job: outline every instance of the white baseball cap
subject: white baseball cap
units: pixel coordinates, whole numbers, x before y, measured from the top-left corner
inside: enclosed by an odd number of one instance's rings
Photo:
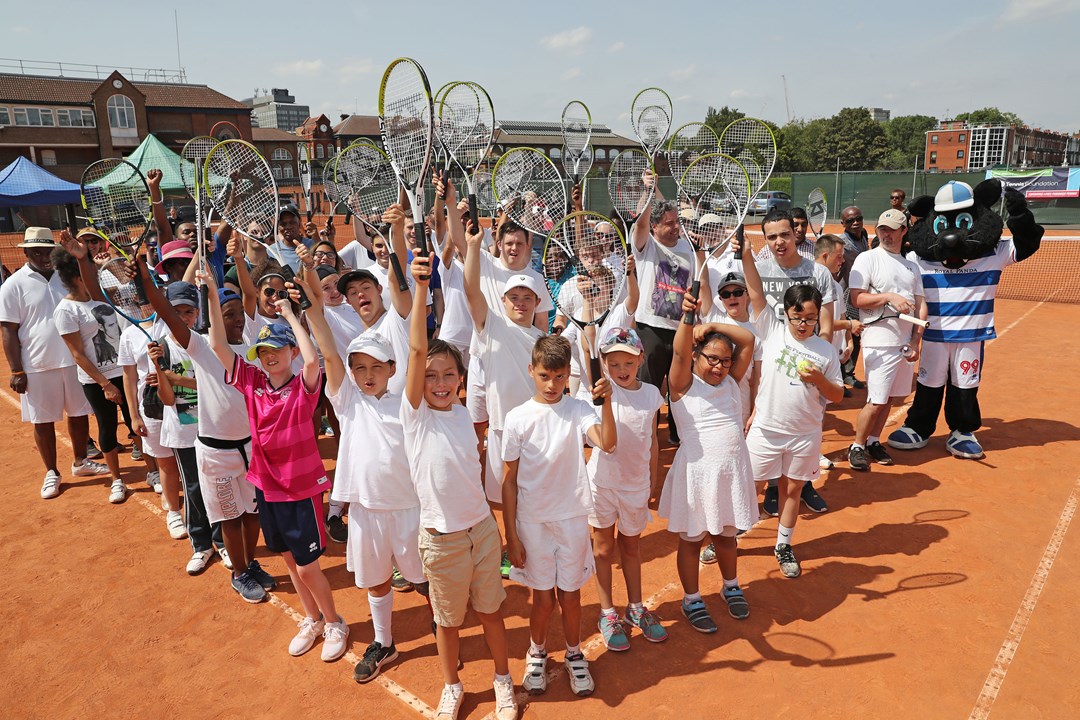
[[[516,274],[507,279],[504,285],[502,294],[505,295],[511,290],[518,287],[523,287],[528,289],[535,293],[538,297],[541,295],[541,288],[535,277],[523,273]]]
[[[361,334],[350,342],[346,355],[350,356],[354,353],[359,353],[367,355],[381,362],[395,362],[393,349],[389,341],[380,334],[369,331]]]

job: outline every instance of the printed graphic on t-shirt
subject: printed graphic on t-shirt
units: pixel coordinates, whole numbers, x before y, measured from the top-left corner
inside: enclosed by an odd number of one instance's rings
[[[655,316],[678,320],[681,316],[682,299],[688,285],[690,271],[689,267],[681,263],[677,256],[661,252],[659,261],[656,266],[654,287],[652,295],[652,311]]]
[[[117,360],[120,334],[119,324],[114,309],[109,305],[102,303],[93,307],[92,313],[97,321],[99,328],[92,341],[96,363],[100,367],[115,364]]]
[[[196,389],[178,386],[172,386],[175,397],[175,407],[180,425],[187,425],[197,424],[198,420],[197,412],[198,398]],[[194,367],[191,359],[184,359],[173,363],[170,369],[175,374],[189,378],[195,377]]]

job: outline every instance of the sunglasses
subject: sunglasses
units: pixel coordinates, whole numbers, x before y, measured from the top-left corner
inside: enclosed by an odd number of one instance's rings
[[[890,199],[895,200],[902,200],[905,198],[902,196],[894,195],[890,197]]]
[[[317,251],[313,253],[313,257],[317,259],[320,258],[336,258],[337,256],[336,252],[332,251]]]
[[[616,233],[612,232],[599,232],[595,233],[596,240],[603,240],[610,239],[616,237]]]
[[[263,296],[267,298],[278,298],[283,299],[288,297],[288,292],[284,290],[277,290],[272,287],[268,286],[262,289]]]
[[[865,219],[863,215],[858,215],[843,220],[843,224],[848,224],[854,222],[861,222]]]
[[[728,299],[732,297],[742,297],[745,293],[745,289],[735,289],[737,290],[725,291],[719,291],[719,297],[723,299]]]

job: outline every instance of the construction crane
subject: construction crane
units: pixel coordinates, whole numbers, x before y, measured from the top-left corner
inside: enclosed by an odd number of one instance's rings
[[[792,116],[789,101],[788,90],[785,76],[781,75],[782,80],[784,89],[785,101],[785,106],[787,118],[787,122],[791,123],[793,119]]]

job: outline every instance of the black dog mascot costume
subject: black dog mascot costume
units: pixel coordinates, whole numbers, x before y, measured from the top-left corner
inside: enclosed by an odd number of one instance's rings
[[[933,198],[925,195],[914,200],[908,208],[914,222],[909,233],[913,261],[920,265],[931,326],[925,331],[915,396],[903,427],[889,435],[888,445],[901,450],[924,447],[934,432],[944,397],[946,423],[951,431],[945,446],[957,458],[980,459],[984,452],[973,434],[982,424],[977,395],[986,341],[995,338],[993,305],[1003,268],[1032,256],[1040,246],[1044,229],[1036,223],[1023,194],[1011,188],[1005,191],[1004,202],[1012,239],[1001,240],[1004,223],[991,207],[1002,196],[1002,185],[997,179],[984,180],[973,189],[963,182],[948,182]]]

